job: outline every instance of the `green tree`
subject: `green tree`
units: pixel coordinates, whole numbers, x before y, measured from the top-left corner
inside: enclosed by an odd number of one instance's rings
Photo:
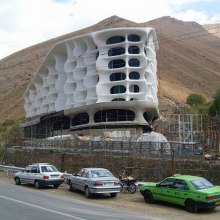
[[[18,138],[22,136],[22,131],[19,125],[20,123],[20,121],[18,120],[11,120],[9,124],[8,121],[5,122],[1,124],[0,129],[0,141],[2,140]]]
[[[195,107],[198,108],[198,106],[205,105],[206,103],[206,99],[205,97],[201,95],[196,93],[194,93],[190,94],[187,98],[186,103],[190,105],[191,107]]]
[[[212,116],[216,116],[220,118],[220,87],[216,92],[215,96],[214,94],[213,104],[210,106],[209,111],[209,115]]]

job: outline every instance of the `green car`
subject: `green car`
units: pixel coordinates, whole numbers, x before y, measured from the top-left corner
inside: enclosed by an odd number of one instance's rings
[[[175,175],[170,177],[169,177],[158,183],[151,183],[151,182],[143,184],[140,188],[140,191],[146,203],[152,203],[157,200],[159,201],[163,201],[180,205],[185,207],[188,212],[196,213],[199,209],[214,209],[220,205],[220,186],[215,186],[207,180],[201,177],[196,176],[184,175]]]

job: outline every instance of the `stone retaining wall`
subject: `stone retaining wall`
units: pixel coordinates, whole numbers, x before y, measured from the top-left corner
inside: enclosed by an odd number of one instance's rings
[[[104,167],[110,170],[115,176],[119,176],[125,170],[128,175],[131,175],[141,181],[158,181],[168,176],[176,173],[202,176],[213,182],[215,184],[220,185],[220,163],[216,162],[211,164],[201,158],[200,160],[186,159],[177,158],[165,157],[164,158],[156,157],[152,158],[148,157],[137,157],[130,155],[124,155],[124,154],[116,156],[109,155],[105,155],[105,153],[90,154],[61,152],[45,149],[41,149],[29,150],[18,147],[16,147],[6,150],[3,160],[3,164],[12,164],[20,167],[24,167],[28,164],[38,162],[48,162],[53,164],[58,167],[58,169],[64,172],[71,173],[77,172],[81,167]]]

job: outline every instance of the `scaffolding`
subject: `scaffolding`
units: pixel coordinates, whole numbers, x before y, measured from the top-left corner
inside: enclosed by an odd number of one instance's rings
[[[219,154],[220,150],[220,124],[219,120],[212,118],[208,116],[204,116],[200,114],[173,114],[168,116],[169,126],[169,133],[175,135],[179,142],[200,143],[205,151],[208,152],[214,152],[218,154]]]
[[[168,116],[169,126],[169,133],[176,134],[178,135],[178,141],[181,142],[196,142],[200,141],[201,135],[203,132],[203,119],[202,115],[198,114],[173,114]]]
[[[204,117],[204,123],[203,123],[205,138],[206,147],[209,152],[213,152],[219,154],[220,152],[220,121],[214,118],[206,117]]]

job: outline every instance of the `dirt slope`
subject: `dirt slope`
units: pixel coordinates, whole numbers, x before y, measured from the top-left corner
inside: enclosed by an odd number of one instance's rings
[[[194,22],[184,22],[168,17],[164,17],[144,23],[139,24],[120,18],[116,16],[112,16],[90,27],[52,39],[17,52],[1,60],[0,61],[0,121],[7,119],[21,118],[24,117],[23,103],[24,105],[23,94],[31,79],[38,69],[43,61],[46,55],[52,46],[59,41],[83,34],[108,28],[121,27],[134,27],[138,26],[149,27],[155,27],[157,34],[160,48],[157,55],[158,63],[159,92],[160,112],[164,114],[171,112],[176,105],[176,103],[180,103],[184,104],[186,98],[190,93],[195,92],[202,94],[210,100],[213,96],[217,88],[220,88],[220,51],[218,46],[220,45],[220,38],[214,36],[208,32],[200,25]]]
[[[206,24],[208,25],[204,25],[204,28],[209,32],[215,36],[220,37],[220,33],[219,28],[220,30],[220,24]]]

